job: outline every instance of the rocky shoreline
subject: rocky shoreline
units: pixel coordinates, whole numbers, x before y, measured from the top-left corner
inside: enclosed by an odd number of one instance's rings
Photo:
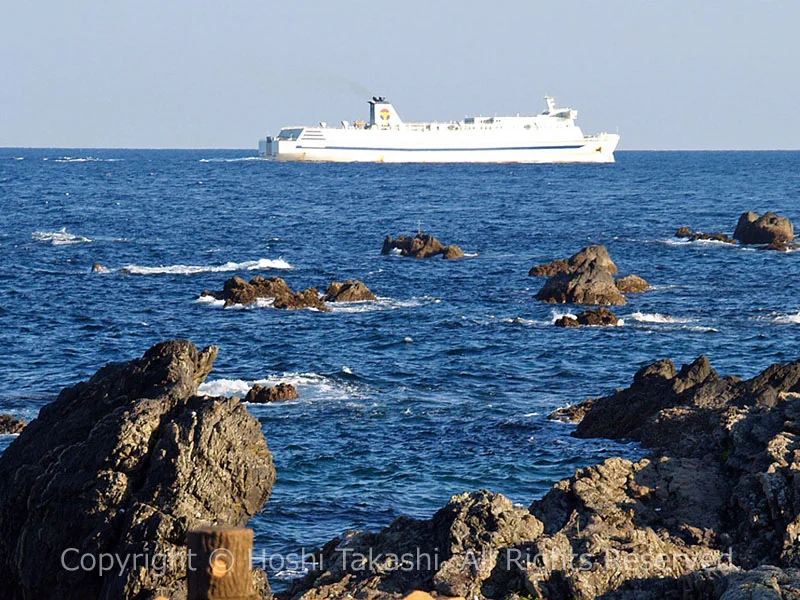
[[[429,520],[400,518],[378,533],[348,532],[317,550],[310,573],[276,598],[292,600],[347,598],[399,600],[416,591],[419,597],[510,600],[588,598],[797,598],[800,578],[800,362],[773,365],[750,380],[718,375],[703,356],[678,370],[670,360],[660,360],[637,371],[629,388],[558,411],[551,417],[578,422],[574,436],[637,440],[650,454],[637,462],[618,457],[576,472],[526,508],[487,490],[459,494]],[[197,396],[197,388],[210,372],[218,350],[176,340],[155,345],[137,360],[104,366],[89,380],[63,390],[0,456],[0,571],[9,597],[118,598],[185,597],[181,567],[158,572],[124,568],[113,576],[48,568],[70,547],[89,553],[185,553],[186,531],[197,526],[245,524],[266,503],[276,476],[271,454],[258,423],[238,399]],[[262,598],[272,598],[264,572],[253,571]],[[403,555],[431,558],[403,566]],[[251,390],[254,396],[276,387]]]

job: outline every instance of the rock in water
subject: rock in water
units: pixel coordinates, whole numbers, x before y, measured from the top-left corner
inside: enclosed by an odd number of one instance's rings
[[[464,258],[465,254],[461,248],[457,245],[450,245],[445,248],[443,255],[444,259],[454,260]]]
[[[300,397],[298,392],[294,385],[286,383],[280,383],[271,387],[267,387],[256,384],[250,389],[244,399],[245,402],[252,403],[266,403],[296,399]]]
[[[620,323],[618,317],[608,309],[603,307],[596,309],[589,309],[582,312],[575,317],[569,315],[559,318],[555,323],[556,326],[561,327],[593,326],[616,326]]]
[[[91,273],[109,273],[109,269],[100,263],[96,262],[92,265],[91,269]]]
[[[681,226],[675,233],[675,237],[682,238],[690,238],[693,234],[692,230],[686,226]]]
[[[612,274],[593,261],[579,270],[561,272],[549,278],[536,296],[537,299],[550,303],[566,303],[600,305],[624,305],[627,301],[616,285]]]
[[[648,282],[642,278],[636,275],[628,275],[628,276],[617,279],[616,284],[617,288],[623,293],[641,293],[650,289],[650,286]]]
[[[445,258],[461,258],[458,256],[446,256],[448,248],[452,248],[449,253],[454,254],[461,250],[458,246],[450,246],[446,247],[437,239],[429,234],[425,234],[420,232],[414,236],[406,235],[402,235],[397,238],[390,236],[385,237],[381,253],[385,255],[389,254],[394,250],[399,250],[401,256],[420,258],[426,258],[438,255],[445,255]]]
[[[733,236],[743,244],[759,244],[788,243],[794,241],[794,231],[792,222],[788,218],[768,212],[760,216],[754,212],[745,212],[740,217],[735,230]]]
[[[260,298],[274,298],[274,308],[292,309],[313,308],[322,311],[328,311],[316,288],[310,288],[301,292],[294,292],[281,277],[271,277],[265,278],[258,275],[248,282],[241,277],[233,277],[225,281],[222,292],[215,292],[206,290],[202,292],[201,296],[210,296],[218,300],[224,300],[225,307],[239,304],[245,306],[253,304]]]
[[[237,399],[195,396],[199,384],[206,378],[218,353],[215,346],[198,351],[191,342],[176,340],[155,345],[138,360],[106,365],[88,380],[63,390],[0,456],[0,574],[4,598],[84,600],[90,598],[130,600],[164,595],[172,599],[185,598],[185,545],[187,529],[212,525],[242,526],[265,505],[276,477],[272,457],[258,422]],[[84,555],[98,557],[103,552],[131,561],[101,575],[97,571],[71,570]],[[162,560],[163,569],[142,569],[143,559]]]
[[[0,434],[17,434],[21,432],[26,425],[24,421],[7,414],[0,414]]]
[[[613,275],[618,274],[618,268],[611,258],[609,253],[606,247],[601,245],[591,245],[583,249],[566,260],[559,259],[552,262],[539,265],[532,267],[529,272],[529,276],[551,276],[565,272],[575,272],[583,269],[594,263],[601,269]]]
[[[338,282],[332,282],[326,290],[325,302],[345,302],[374,301],[378,299],[365,284],[358,280],[348,280],[344,283]]]

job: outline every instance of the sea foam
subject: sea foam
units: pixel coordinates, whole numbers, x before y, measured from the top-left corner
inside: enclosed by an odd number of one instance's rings
[[[772,319],[773,323],[780,324],[800,324],[800,310],[799,312],[794,314],[778,315]]]
[[[316,373],[307,373],[288,372],[278,375],[272,375],[263,379],[252,380],[224,378],[205,382],[199,386],[197,393],[214,396],[235,396],[243,398],[255,384],[268,387],[274,386],[280,383],[287,383],[296,387],[302,400],[326,399],[345,400],[358,395],[357,388],[352,384],[344,383]]]
[[[31,234],[32,239],[55,246],[68,245],[92,242],[90,238],[79,235],[68,233],[64,227],[60,230],[55,232],[41,231],[36,231]]]
[[[225,272],[245,270],[290,269],[293,267],[282,258],[274,259],[262,259],[242,262],[228,262],[221,265],[185,265],[181,264],[166,266],[151,267],[136,265],[128,265],[119,270],[132,274],[141,275],[170,274],[177,274],[188,275],[207,272]]]

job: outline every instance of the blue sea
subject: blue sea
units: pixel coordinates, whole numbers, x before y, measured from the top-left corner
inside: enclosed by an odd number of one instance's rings
[[[527,506],[557,481],[609,456],[641,456],[636,445],[570,438],[572,426],[545,419],[552,410],[626,386],[639,366],[666,356],[681,364],[705,353],[720,372],[751,376],[770,364],[800,358],[800,252],[780,253],[673,238],[677,226],[731,233],[741,212],[774,210],[800,223],[800,152],[620,152],[612,165],[443,165],[283,164],[260,161],[252,151],[198,151],[0,149],[0,411],[30,419],[64,387],[86,378],[106,362],[134,359],[157,341],[178,337],[221,347],[214,371],[201,389],[207,393],[243,396],[253,381],[294,382],[302,398],[287,403],[248,407],[260,421],[276,462],[279,477],[268,505],[253,521],[258,547],[268,554],[312,548],[349,529],[380,528],[400,515],[429,516],[455,493],[487,487]],[[541,304],[533,297],[545,280],[526,275],[532,265],[569,255],[594,242],[607,245],[622,274],[638,273],[655,287],[616,310],[625,325],[613,328],[558,329],[552,322],[576,307]],[[203,289],[218,289],[231,276],[283,276],[293,288],[324,287],[333,280],[361,279],[381,298],[377,303],[336,306],[330,313],[229,308],[197,301]],[[415,233],[418,227],[466,250],[464,261],[417,260],[379,254],[385,234]],[[95,261],[107,266],[109,273],[89,273]],[[292,573],[273,573],[277,585]],[[14,439],[3,435],[0,449]]]

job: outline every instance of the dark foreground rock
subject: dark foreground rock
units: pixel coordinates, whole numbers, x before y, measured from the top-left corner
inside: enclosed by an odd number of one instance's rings
[[[274,298],[274,308],[293,309],[313,308],[322,311],[327,311],[324,302],[319,296],[318,288],[311,288],[295,293],[281,277],[264,277],[258,276],[253,278],[249,282],[239,277],[233,277],[225,281],[222,291],[216,292],[206,290],[202,292],[201,296],[208,296],[224,301],[226,307],[239,304],[245,306],[253,304],[260,298]]]
[[[562,317],[556,320],[555,326],[560,327],[595,326],[615,326],[619,324],[619,319],[615,314],[606,308],[602,307],[597,309],[589,309],[582,312],[575,317],[569,316]]]
[[[155,345],[139,359],[105,366],[88,380],[63,390],[55,401],[41,409],[40,413],[0,457],[0,578],[3,598],[79,600],[90,598],[125,600],[152,598],[160,594],[173,599],[185,598],[186,530],[202,526],[221,525],[243,526],[266,502],[276,476],[272,458],[258,422],[237,399],[196,396],[197,388],[210,371],[218,350],[212,346],[199,351],[191,342],[176,340]],[[89,570],[75,568],[84,555],[98,561],[101,554],[130,559],[101,575],[96,567]],[[162,568],[143,568],[143,560],[161,560]]]
[[[348,280],[345,282],[332,282],[326,290],[325,302],[347,302],[374,301],[378,299],[365,284],[358,280]]]
[[[18,434],[23,430],[26,424],[23,420],[17,418],[7,414],[0,414],[0,434]]]
[[[640,441],[651,453],[637,462],[616,457],[579,471],[559,483],[526,510],[497,495],[482,491],[458,496],[428,521],[400,518],[380,533],[351,533],[323,547],[323,566],[295,585],[285,598],[316,600],[325,598],[398,599],[413,589],[477,600],[604,598],[622,600],[800,598],[800,362],[774,365],[750,380],[719,376],[704,356],[679,369],[666,359],[638,370],[629,389],[556,412],[564,420],[582,419],[575,435]],[[405,569],[392,569],[389,554],[421,551],[423,556],[439,547],[439,562]],[[360,570],[352,557],[371,554],[385,559]]]
[[[290,400],[296,399],[300,397],[296,387],[287,383],[280,383],[274,386],[268,387],[255,384],[248,392],[244,399],[244,402],[253,403],[267,403]]]
[[[760,215],[754,212],[745,212],[740,217],[735,230],[733,236],[743,244],[759,244],[788,243],[794,241],[794,230],[792,222],[786,217],[780,216],[770,212]]]
[[[464,254],[460,247],[454,245],[446,246],[437,239],[431,235],[420,232],[414,236],[406,235],[402,235],[396,238],[389,236],[385,237],[382,249],[380,254],[386,255],[390,254],[394,250],[399,250],[401,256],[419,258],[427,258],[433,256],[441,255],[447,259],[455,259],[464,257]]]

